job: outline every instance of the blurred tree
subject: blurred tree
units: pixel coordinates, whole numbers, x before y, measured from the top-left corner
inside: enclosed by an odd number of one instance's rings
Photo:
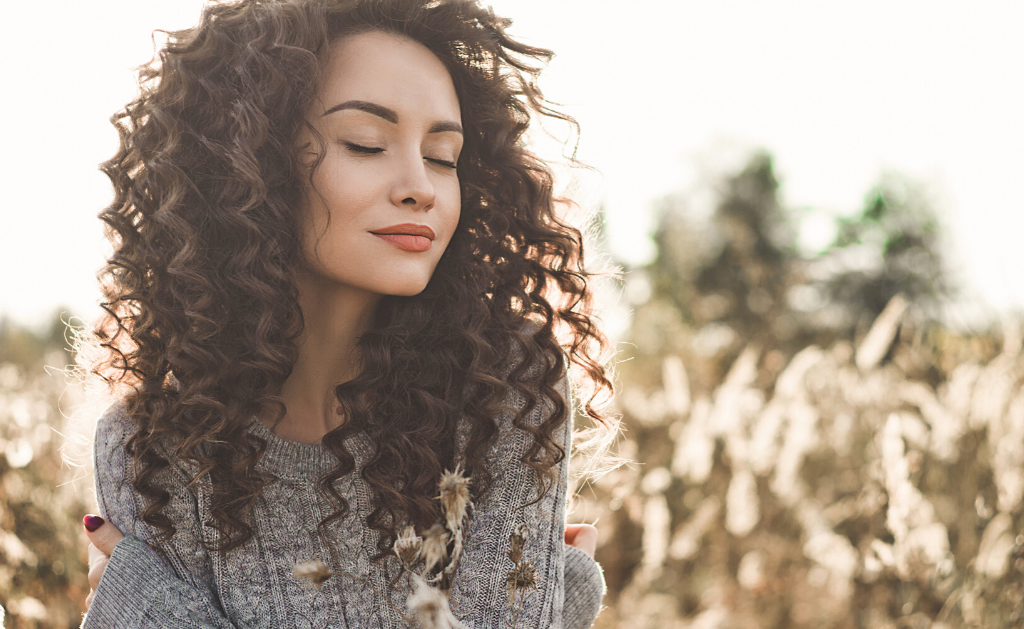
[[[688,323],[698,328],[713,322],[723,323],[742,338],[766,340],[774,334],[773,325],[785,303],[784,299],[789,263],[795,256],[791,226],[787,224],[777,197],[778,187],[770,155],[762,152],[753,155],[739,173],[727,178],[720,186],[720,195],[710,225],[698,226],[685,214],[685,204],[671,202],[665,205],[654,238],[659,252],[649,269],[655,292],[669,296]]]
[[[658,377],[661,358],[678,355],[695,368],[691,375],[696,391],[709,391],[720,383],[726,368],[749,343],[775,351],[773,362],[778,363],[810,344],[828,346],[841,339],[855,340],[897,292],[908,298],[920,319],[939,320],[939,306],[953,291],[945,273],[938,219],[922,187],[899,175],[886,173],[870,191],[859,214],[838,221],[835,239],[817,255],[801,254],[795,244],[801,221],[809,216],[784,209],[779,199],[779,184],[770,154],[757,151],[737,171],[710,182],[710,215],[698,212],[702,192],[668,196],[661,202],[655,231],[656,257],[646,268],[627,269],[625,294],[633,307],[631,327],[627,335],[636,362],[622,374],[643,383]],[[771,369],[759,376],[770,381]]]
[[[939,222],[921,187],[896,174],[886,174],[866,195],[863,208],[858,215],[840,220],[836,240],[814,263],[818,277],[828,300],[840,306],[851,315],[854,321],[873,320],[895,294],[901,293],[932,317],[937,316],[940,302],[953,294],[954,289],[948,278],[942,253]]]
[[[713,209],[708,219],[694,215],[692,197],[672,196],[663,200],[654,237],[658,254],[648,267],[632,274],[634,281],[649,284],[647,303],[636,303],[631,339],[637,346],[637,359],[646,354],[660,366],[660,357],[673,354],[682,356],[696,366],[694,387],[706,391],[718,385],[726,367],[745,345],[752,342],[765,346],[777,346],[780,340],[789,341],[798,329],[790,316],[786,296],[798,255],[794,246],[796,233],[778,199],[779,186],[770,154],[761,151],[752,155],[738,172],[713,183]],[[637,364],[641,380],[655,375]]]
[[[789,335],[775,325],[785,306],[784,300],[790,264],[795,257],[791,225],[786,222],[777,197],[778,185],[770,155],[757,152],[738,174],[727,179],[714,215],[714,223],[722,240],[721,251],[698,270],[695,286],[699,300],[695,320],[702,324],[717,321],[727,323],[742,339],[763,342]]]

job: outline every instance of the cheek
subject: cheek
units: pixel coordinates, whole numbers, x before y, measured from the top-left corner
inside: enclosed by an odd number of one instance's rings
[[[325,263],[336,255],[338,247],[345,251],[344,238],[353,228],[353,220],[357,214],[350,205],[351,200],[337,193],[335,189],[320,182],[317,187],[319,195],[315,192],[309,193],[305,202],[300,211],[302,252],[307,261],[318,266]]]
[[[315,180],[317,192],[312,192],[307,195],[313,225],[317,236],[321,237],[327,232],[336,233],[350,229],[352,223],[358,219],[366,209],[371,207],[380,194],[377,183],[364,173],[355,172],[351,169],[334,168],[327,172],[322,171]]]
[[[457,180],[446,193],[451,200],[445,205],[449,208],[445,215],[446,226],[450,227],[450,232],[453,233],[459,222],[461,214],[461,187]]]

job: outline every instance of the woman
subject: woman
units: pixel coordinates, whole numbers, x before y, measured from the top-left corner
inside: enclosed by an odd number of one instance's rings
[[[580,233],[557,218],[549,168],[523,147],[530,112],[569,119],[547,108],[534,81],[549,52],[517,43],[503,32],[508,23],[469,0],[240,0],[208,6],[196,27],[172,33],[157,62],[141,69],[141,95],[115,117],[121,149],[103,168],[115,186],[115,202],[102,213],[115,249],[102,276],[107,314],[93,341],[106,356],[94,367],[124,398],[97,423],[95,447],[97,497],[104,519],[89,515],[94,590],[84,627],[391,627],[405,625],[410,576],[392,550],[402,530],[424,535],[441,517],[437,484],[446,470],[464,470],[475,506],[450,589],[451,607],[468,627],[588,627],[599,610],[604,581],[592,557],[595,531],[564,526],[572,422],[567,367],[590,394],[584,408],[611,436],[613,425],[594,405],[611,388],[598,357],[605,344],[591,317]],[[510,534],[528,531],[523,557],[538,577],[513,610],[506,585]],[[295,564],[319,560],[327,571],[320,588],[294,578]]]

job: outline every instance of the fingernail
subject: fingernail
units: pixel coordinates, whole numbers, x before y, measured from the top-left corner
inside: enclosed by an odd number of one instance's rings
[[[99,516],[95,515],[85,515],[83,522],[85,527],[89,532],[93,532],[102,526],[105,522],[103,518]]]

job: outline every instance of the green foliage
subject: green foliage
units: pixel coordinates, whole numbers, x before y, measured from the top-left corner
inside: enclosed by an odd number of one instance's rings
[[[637,350],[664,343],[644,343],[641,338],[653,335],[651,319],[676,319],[674,334],[686,337],[681,350],[663,347],[692,359],[708,359],[720,366],[701,370],[713,374],[707,383],[713,387],[724,373],[720,365],[735,357],[743,346],[752,341],[790,356],[810,343],[829,344],[841,339],[854,340],[898,292],[908,299],[916,317],[937,320],[942,304],[955,293],[945,271],[940,224],[923,188],[899,176],[887,173],[868,193],[863,208],[856,215],[838,220],[836,239],[817,255],[802,255],[795,246],[800,221],[806,218],[780,204],[778,182],[769,153],[757,152],[737,172],[712,183],[713,210],[709,219],[693,212],[694,197],[668,196],[661,205],[654,239],[659,252],[646,269],[633,270],[632,278],[650,283],[650,300],[636,306],[634,332],[641,337]]]
[[[853,217],[840,220],[837,239],[822,256],[834,260],[834,271],[822,282],[829,298],[857,316],[873,320],[895,294],[901,293],[914,303],[933,312],[940,301],[952,295],[953,289],[948,280],[941,248],[939,223],[922,190],[899,176],[887,175],[867,194],[862,212]]]

